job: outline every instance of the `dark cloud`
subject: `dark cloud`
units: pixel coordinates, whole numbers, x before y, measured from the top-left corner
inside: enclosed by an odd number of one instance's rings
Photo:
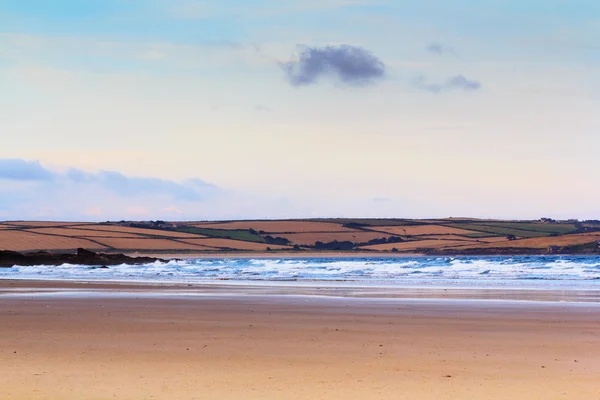
[[[427,45],[426,50],[431,53],[437,55],[451,55],[455,54],[455,51],[450,47],[443,45],[439,43],[429,43],[431,44]]]
[[[18,181],[45,181],[53,179],[53,173],[42,166],[36,161],[29,161],[18,159],[0,159],[0,179]]]
[[[426,78],[420,77],[414,80],[414,83],[417,88],[436,94],[449,91],[476,91],[481,89],[482,85],[480,82],[466,78],[462,75],[457,75],[447,79],[444,83],[429,83]]]
[[[323,76],[336,76],[341,82],[352,85],[360,85],[369,84],[385,76],[385,64],[368,50],[358,47],[347,45],[339,46],[311,47],[304,47],[298,56],[297,60],[286,62],[281,64],[288,80],[293,86],[304,86],[316,83]]]

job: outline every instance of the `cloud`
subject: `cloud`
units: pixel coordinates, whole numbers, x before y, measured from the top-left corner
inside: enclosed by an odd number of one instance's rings
[[[186,180],[181,182],[151,177],[133,177],[114,171],[102,171],[93,173],[74,168],[59,171],[42,166],[38,161],[28,161],[17,159],[0,159],[0,208],[5,216],[17,219],[87,219],[91,218],[100,220],[105,219],[137,218],[143,215],[160,217],[173,216],[175,210],[186,210],[190,214],[199,210],[198,214],[206,213],[206,210],[227,201],[232,196],[229,192],[197,178]]]
[[[335,76],[343,83],[351,85],[362,85],[369,84],[384,77],[386,69],[385,64],[368,50],[358,47],[347,45],[339,46],[311,47],[307,46],[302,49],[296,60],[280,63],[290,84],[294,86],[304,86],[314,84],[323,76]]]
[[[149,194],[158,195],[167,195],[176,199],[191,201],[201,201],[218,192],[220,188],[196,178],[181,182],[172,181],[157,178],[131,177],[115,171],[101,171],[97,173],[90,173],[74,168],[68,169],[66,173],[56,172],[44,167],[37,161],[29,161],[18,159],[0,159],[0,180],[23,182],[51,182],[57,187],[72,185],[80,187],[93,185],[116,194],[129,197]]]
[[[414,80],[414,85],[418,88],[425,91],[436,94],[451,91],[476,91],[481,89],[482,85],[480,82],[467,78],[462,75],[457,75],[447,79],[444,83],[429,83],[425,77],[420,77]]]
[[[201,201],[211,193],[219,190],[214,186],[206,183],[200,180],[196,179],[181,183],[172,181],[155,178],[128,177],[118,172],[112,171],[102,171],[96,174],[90,174],[76,169],[72,169],[66,174],[72,181],[82,184],[94,184],[111,191],[120,195],[129,197],[150,194],[165,194],[181,200],[196,201]]]
[[[45,181],[53,179],[53,174],[42,166],[36,161],[29,161],[18,159],[0,159],[0,180],[23,181]]]
[[[18,220],[89,221],[156,219],[171,220],[196,220],[287,217],[288,218],[310,215],[311,206],[301,198],[293,206],[262,194],[243,192],[221,188],[198,178],[176,181],[150,177],[133,177],[114,171],[89,172],[74,168],[55,169],[43,166],[38,161],[10,160],[0,159],[0,219]]]
[[[454,55],[455,51],[450,47],[443,45],[439,43],[430,43],[426,48],[427,51],[433,54],[441,56],[444,55]]]
[[[270,107],[261,105],[256,105],[254,108],[255,111],[260,112],[270,112],[273,110]]]

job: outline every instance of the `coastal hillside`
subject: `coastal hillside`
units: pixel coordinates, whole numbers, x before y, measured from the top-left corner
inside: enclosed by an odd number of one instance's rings
[[[105,252],[182,254],[197,253],[216,254],[226,252],[270,252],[285,253],[308,252],[341,252],[410,253],[450,255],[455,254],[593,254],[600,252],[600,221],[557,221],[545,218],[534,221],[508,221],[459,218],[428,220],[402,219],[335,219],[196,222],[142,221],[125,221],[100,223],[78,222],[46,222],[8,221],[0,223],[0,250],[65,252],[73,251],[78,248]]]

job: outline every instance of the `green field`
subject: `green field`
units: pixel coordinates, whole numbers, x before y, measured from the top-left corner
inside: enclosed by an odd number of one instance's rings
[[[498,227],[531,231],[548,233],[565,234],[571,233],[576,231],[577,229],[574,224],[555,224],[533,223],[505,222],[485,222],[487,223],[477,224],[475,225],[481,225]]]
[[[455,223],[446,225],[458,228],[486,233],[499,236],[509,235],[513,235],[518,237],[531,238],[549,236],[552,232],[545,232],[525,230],[505,227],[498,226],[494,226],[479,224],[468,223],[468,224],[461,223],[453,224]]]
[[[424,221],[415,220],[399,219],[389,219],[359,218],[325,218],[321,219],[311,219],[306,221],[318,222],[333,223],[342,225],[353,224],[362,225],[366,227],[373,226],[398,226],[425,225],[428,223]]]
[[[251,233],[247,230],[228,230],[220,229],[204,228],[200,228],[190,226],[186,227],[180,227],[176,229],[176,231],[196,234],[203,235],[210,237],[223,238],[228,238],[232,239],[252,242],[265,243],[265,240],[261,236]]]
[[[472,233],[464,234],[459,235],[459,236],[463,236],[469,238],[481,238],[498,236],[497,234],[488,232],[477,232],[473,231]]]

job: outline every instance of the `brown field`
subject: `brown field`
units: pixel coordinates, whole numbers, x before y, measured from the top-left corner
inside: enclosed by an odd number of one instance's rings
[[[212,250],[208,246],[204,246],[200,243],[196,244],[191,244],[174,241],[167,239],[158,239],[150,238],[146,239],[128,238],[98,238],[97,241],[115,249],[124,250],[201,250]]]
[[[326,242],[330,242],[335,240],[340,241],[350,241],[356,243],[365,243],[372,239],[387,238],[391,236],[390,234],[373,232],[354,231],[356,232],[339,232],[317,233],[308,233],[282,234],[281,236],[286,238],[294,244],[314,245],[317,241]]]
[[[239,250],[262,251],[266,251],[267,247],[268,247],[274,250],[285,249],[291,249],[291,247],[287,246],[274,245],[262,243],[248,242],[236,240],[229,239],[215,238],[208,238],[204,239],[184,239],[180,241],[192,244],[204,245],[212,247],[223,248],[229,248]]]
[[[93,238],[97,237],[120,238],[144,238],[138,234],[118,232],[106,231],[99,231],[82,229],[72,228],[34,228],[25,230],[25,231],[34,232],[52,235],[58,235],[74,237],[89,237]]]
[[[189,233],[155,229],[136,228],[116,225],[68,222],[2,222],[0,226],[0,250],[31,251],[43,250],[54,251],[67,251],[81,247],[96,251],[108,248],[112,251],[157,251],[188,252],[217,251],[225,249],[264,252],[268,247],[274,250],[292,249],[292,247],[200,235]],[[480,238],[469,238],[464,236],[474,231],[433,223],[425,225],[395,226],[390,225],[367,227],[376,231],[345,228],[340,224],[332,222],[298,221],[279,221],[248,221],[201,223],[193,222],[188,225],[207,228],[230,229],[249,229],[262,230],[270,234],[287,238],[292,244],[313,245],[317,242],[346,241],[357,243],[365,243],[373,239],[387,238],[393,235],[401,236],[410,235],[419,240],[396,243],[362,246],[356,250],[388,251],[394,248],[403,251],[416,251],[421,248],[476,249],[511,248],[525,248],[546,249],[549,245],[566,246],[590,243],[600,239],[600,232],[524,239],[509,241],[502,235]]]
[[[493,243],[508,242],[508,238],[507,240],[505,236],[499,236],[495,237],[485,237],[471,238],[471,240],[479,241],[482,242]]]
[[[502,242],[507,242],[508,240],[503,236],[492,237],[474,238],[470,238],[462,236],[454,235],[420,235],[419,238],[421,240],[431,239],[454,240],[459,240],[473,242],[493,243]]]
[[[364,246],[363,246],[358,249],[365,250],[389,251],[395,248],[401,251],[415,251],[418,249],[427,248],[434,249],[449,247],[458,247],[463,248],[462,246],[468,245],[471,243],[475,244],[476,242],[449,240],[421,240],[417,241],[412,241],[397,243],[392,243]]]
[[[600,240],[600,232],[596,233],[574,234],[555,237],[546,237],[522,239],[513,241],[507,241],[502,245],[495,243],[482,244],[465,247],[466,248],[491,248],[500,247],[523,248],[537,248],[544,249],[550,246],[565,246],[591,243],[597,240]]]
[[[118,232],[138,234],[146,235],[151,236],[157,236],[179,238],[200,238],[205,236],[195,234],[162,230],[154,229],[147,229],[139,228],[125,227],[114,225],[85,225],[83,226],[78,226],[77,229],[83,231],[91,230],[95,231]],[[82,237],[85,233],[81,233]]]
[[[440,225],[421,225],[417,226],[379,226],[375,228],[376,230],[402,236],[407,235],[415,236],[422,235],[439,235],[450,234],[461,235],[474,233],[472,231]]]
[[[104,247],[91,241],[79,238],[72,238],[53,236],[49,236],[17,230],[12,230],[8,231],[4,230],[0,232],[0,250],[27,251],[32,251],[43,250],[52,251],[71,250],[79,248],[94,249],[104,249]]]
[[[27,222],[20,221],[16,222],[5,222],[6,225],[16,226],[29,227],[27,226],[36,227],[59,226],[69,226],[82,225],[87,223],[81,222],[64,222],[42,221],[35,221]]]
[[[247,230],[251,228],[258,231],[264,231],[268,233],[278,233],[289,232],[293,233],[316,232],[350,232],[355,230],[344,227],[340,224],[324,222],[298,221],[237,221],[235,222],[213,223],[191,223],[190,225],[201,228],[225,229],[230,230],[238,229]]]

